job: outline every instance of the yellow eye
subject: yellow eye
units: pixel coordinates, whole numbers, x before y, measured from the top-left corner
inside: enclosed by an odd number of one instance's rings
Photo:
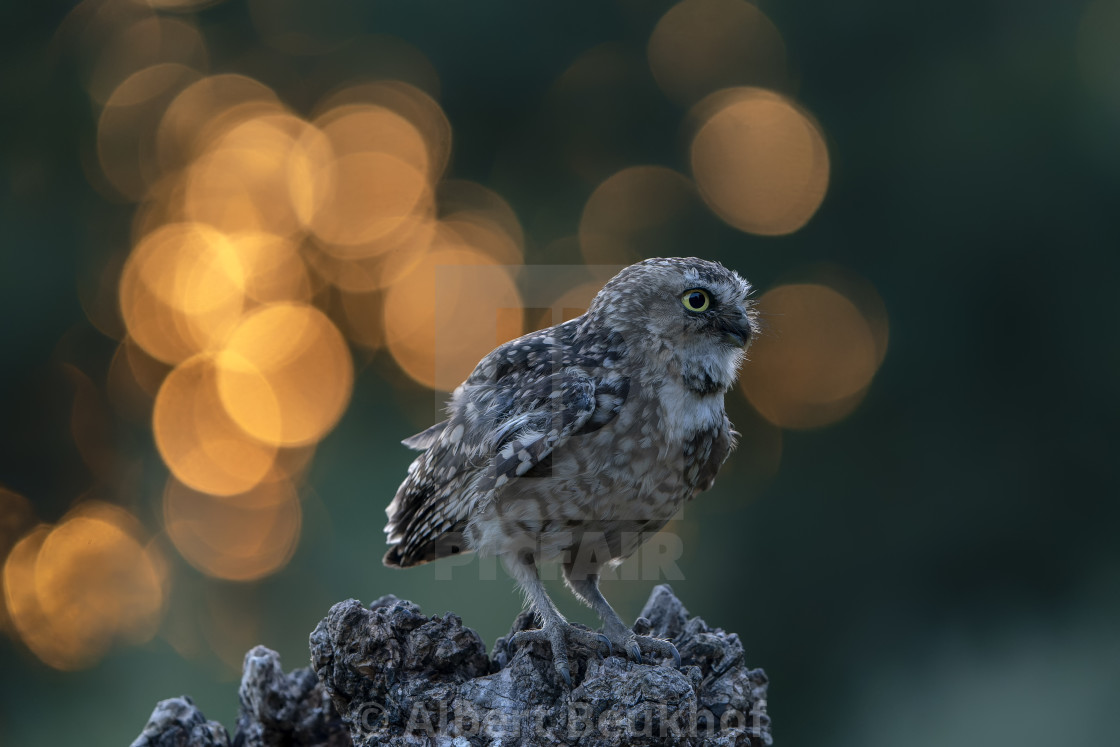
[[[706,291],[699,289],[691,289],[682,294],[681,301],[685,308],[693,312],[702,312],[708,309],[710,305],[710,298]]]

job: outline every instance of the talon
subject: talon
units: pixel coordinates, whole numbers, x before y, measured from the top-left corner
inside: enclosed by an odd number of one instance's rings
[[[627,650],[631,658],[641,665],[643,662],[639,646],[636,642],[632,642],[627,645]]]
[[[557,667],[557,670],[562,679],[563,679],[566,686],[569,690],[572,688],[572,680],[570,672],[567,666],[563,666]]]
[[[603,634],[598,634],[598,640],[605,644],[607,648],[608,653],[607,654],[608,657],[613,655],[613,646],[608,638]]]
[[[671,645],[671,649],[674,657],[676,669],[680,669],[682,665],[682,662],[680,654],[676,647]]]

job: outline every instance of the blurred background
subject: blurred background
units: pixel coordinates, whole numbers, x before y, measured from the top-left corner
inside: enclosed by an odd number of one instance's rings
[[[494,344],[578,314],[614,269],[646,256],[695,255],[719,260],[752,279],[767,327],[727,407],[744,438],[714,488],[667,529],[683,543],[671,583],[690,611],[741,636],[750,664],[768,670],[774,731],[779,745],[1113,744],[1120,673],[1117,281],[1120,269],[1120,0],[981,0],[933,3],[706,0],[569,0],[566,4],[413,0],[88,0],[3,4],[0,80],[0,258],[0,743],[121,745],[136,737],[157,700],[189,692],[208,716],[233,726],[242,654],[255,643],[278,649],[289,669],[307,664],[307,635],[335,601],[396,593],[435,615],[453,609],[492,646],[522,603],[504,572],[476,563],[393,571],[382,568],[384,511],[413,456],[397,442],[437,421],[444,397]],[[635,565],[604,587],[624,618],[633,619],[658,578]],[[554,597],[577,620],[595,622],[562,591]]]

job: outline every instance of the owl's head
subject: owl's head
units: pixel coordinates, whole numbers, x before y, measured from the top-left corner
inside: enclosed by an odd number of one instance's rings
[[[628,347],[664,351],[682,374],[685,385],[703,393],[725,391],[733,382],[745,350],[756,330],[757,320],[748,297],[751,291],[750,283],[733,271],[716,262],[695,258],[657,258],[643,261],[622,269],[596,296],[589,311],[599,322],[623,335]]]

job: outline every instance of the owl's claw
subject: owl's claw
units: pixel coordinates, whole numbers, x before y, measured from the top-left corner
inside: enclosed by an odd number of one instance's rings
[[[610,641],[604,636],[582,628],[578,628],[567,623],[554,623],[539,629],[520,631],[512,635],[508,642],[509,648],[519,648],[527,643],[548,642],[553,656],[553,663],[558,675],[571,690],[572,682],[569,664],[569,646],[572,644],[594,649],[601,658],[600,645],[605,643],[609,652],[613,650]]]
[[[609,638],[605,635],[600,633],[598,636],[598,640],[604,644],[607,648],[607,657],[613,655],[613,646]]]
[[[642,652],[655,654],[663,660],[671,657],[676,667],[681,668],[681,657],[675,646],[670,641],[643,635],[635,635],[629,631],[625,631],[610,641],[611,646],[625,652],[626,657],[639,664],[647,663],[643,657]]]

